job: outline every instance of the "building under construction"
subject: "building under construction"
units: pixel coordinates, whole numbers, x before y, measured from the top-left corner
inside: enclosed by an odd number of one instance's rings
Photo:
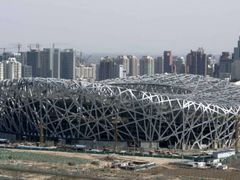
[[[131,77],[123,79],[115,79],[92,83],[70,80],[35,78],[15,80],[12,81],[6,80],[0,82],[0,132],[14,134],[20,136],[36,138],[55,139],[64,139],[70,141],[84,140],[97,141],[113,141],[126,142],[137,144],[142,142],[149,143],[149,147],[154,143],[161,147],[167,147],[183,149],[195,149],[232,147],[238,139],[234,137],[238,134],[238,121],[240,98],[240,94],[239,87],[228,81],[195,75],[184,75],[163,74],[151,76]]]

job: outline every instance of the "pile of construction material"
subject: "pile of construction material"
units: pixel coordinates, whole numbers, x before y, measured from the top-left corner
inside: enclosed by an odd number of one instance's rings
[[[148,169],[152,168],[156,166],[156,164],[152,162],[134,161],[124,161],[116,160],[112,162],[111,168],[118,168],[128,170],[132,170],[136,171],[141,170]]]

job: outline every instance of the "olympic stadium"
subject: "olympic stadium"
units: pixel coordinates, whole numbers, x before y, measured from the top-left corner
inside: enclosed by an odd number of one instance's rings
[[[39,138],[40,132],[39,123],[44,129],[44,138],[49,139],[84,140],[110,141],[114,141],[116,135],[119,142],[132,142],[136,143],[143,142],[158,143],[160,147],[170,147],[185,149],[219,148],[232,147],[236,140],[235,135],[238,119],[240,100],[240,94],[239,87],[227,80],[223,80],[195,75],[190,75],[160,74],[162,75],[132,77],[121,79],[106,80],[94,83],[90,83],[72,80],[52,79],[37,78],[14,80],[4,80],[0,82],[0,132],[5,133],[14,134],[18,136],[35,137]]]

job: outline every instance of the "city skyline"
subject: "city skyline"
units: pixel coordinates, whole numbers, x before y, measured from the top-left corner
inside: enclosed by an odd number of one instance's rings
[[[240,24],[236,23],[238,19],[238,9],[240,2],[236,0],[229,0],[227,6],[225,0],[215,0],[209,1],[205,0],[197,1],[184,0],[180,2],[176,0],[172,0],[165,2],[161,2],[153,0],[147,2],[142,0],[122,1],[113,2],[109,0],[98,1],[72,0],[71,3],[68,1],[54,1],[49,2],[45,0],[40,1],[20,0],[22,1],[10,0],[1,0],[0,14],[0,18],[4,25],[0,31],[2,38],[0,46],[6,48],[12,43],[20,42],[24,44],[35,43],[37,42],[45,45],[55,42],[58,47],[66,46],[74,48],[84,52],[94,53],[136,53],[155,54],[167,50],[172,50],[174,54],[186,54],[192,49],[203,47],[208,53],[219,54],[223,51],[233,51],[232,46],[236,41],[236,37],[239,37]]]

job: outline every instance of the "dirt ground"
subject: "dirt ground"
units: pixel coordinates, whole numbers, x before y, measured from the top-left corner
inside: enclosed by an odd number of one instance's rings
[[[85,159],[90,160],[100,160],[107,156],[108,155],[102,154],[98,154],[80,153],[61,152],[43,151],[27,150],[13,149],[12,150],[12,151],[17,152],[28,152],[40,154],[45,154],[59,156],[69,157],[73,157]],[[128,156],[114,155],[114,157],[118,159],[131,160],[146,161],[150,161],[156,163],[157,165],[161,165],[168,164],[172,162],[179,162],[183,160],[178,159],[162,158],[144,157],[132,156]]]
[[[70,158],[78,158],[88,160],[88,162],[80,164],[63,163],[35,162],[27,160],[15,160],[13,159],[6,162],[12,165],[16,165],[9,168],[7,163],[5,168],[5,166],[0,166],[0,179],[13,179],[11,178],[20,179],[36,179],[36,180],[71,179],[114,179],[153,179],[160,180],[171,179],[178,180],[197,179],[201,180],[205,179],[208,180],[212,179],[235,180],[239,180],[240,175],[240,171],[236,169],[227,170],[207,169],[201,169],[185,168],[174,165],[171,163],[182,161],[178,159],[156,158],[130,156],[110,155],[89,154],[83,153],[54,152],[47,151],[43,151],[17,150],[15,149],[10,151],[18,153],[21,152],[35,153],[38,154]],[[110,168],[112,161],[117,159],[120,160],[144,161],[148,161],[156,163],[156,167],[146,170],[138,171],[122,170],[117,168],[115,169]]]

